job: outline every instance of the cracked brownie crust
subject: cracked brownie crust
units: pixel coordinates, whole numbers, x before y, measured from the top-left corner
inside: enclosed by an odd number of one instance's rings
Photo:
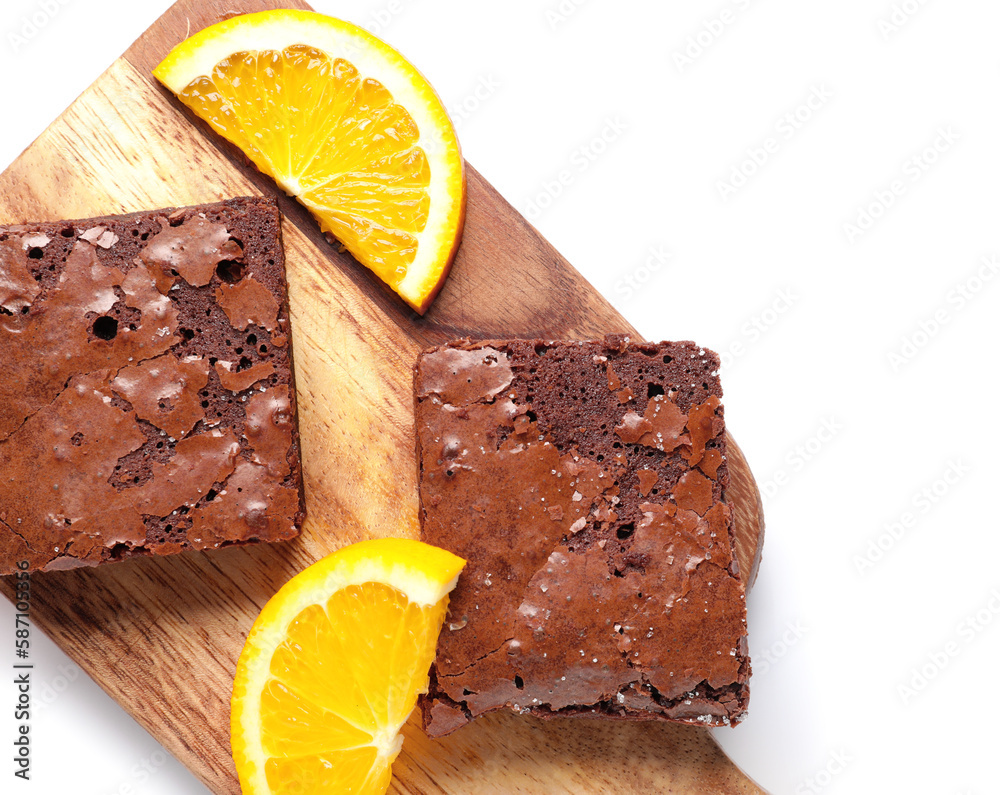
[[[746,715],[749,676],[744,591],[733,552],[731,512],[724,499],[728,478],[718,356],[691,343],[637,344],[615,334],[602,342],[460,341],[424,352],[415,367],[415,394],[423,540],[449,549],[469,560],[453,595],[422,707],[425,729],[432,735],[444,735],[480,715],[504,707],[545,717],[591,715],[627,719],[663,719],[710,726],[735,724]]]
[[[304,512],[280,217],[273,199],[239,198],[212,205],[84,220],[0,227],[0,451],[0,575],[14,571],[17,561],[28,560],[31,569],[62,569],[131,557],[294,537],[299,532]]]

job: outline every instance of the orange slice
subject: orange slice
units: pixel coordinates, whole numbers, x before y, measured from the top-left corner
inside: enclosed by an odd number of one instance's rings
[[[426,691],[438,636],[447,609],[448,597],[465,562],[447,551],[412,540],[392,538],[356,543],[331,554],[292,578],[267,604],[251,629],[238,663],[232,699],[231,738],[233,754],[244,795],[290,795],[294,793],[385,793],[391,778],[391,765],[403,745],[400,730],[415,706],[418,695]]]
[[[219,133],[240,148],[261,171],[310,209],[322,228],[398,293],[417,312],[424,313],[448,274],[464,221],[465,197],[464,163],[454,128],[439,98],[425,78],[396,51],[356,25],[311,12],[283,9],[237,16],[203,30],[176,46],[152,74]]]

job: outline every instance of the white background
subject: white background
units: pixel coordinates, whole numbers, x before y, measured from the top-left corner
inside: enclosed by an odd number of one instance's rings
[[[755,670],[750,720],[718,735],[729,755],[773,793],[996,793],[996,675],[1000,638],[1000,553],[992,448],[998,443],[996,347],[1000,288],[990,257],[1000,257],[999,6],[987,0],[843,0],[839,3],[715,0],[682,3],[514,2],[315,2],[315,6],[376,31],[423,69],[452,111],[467,158],[649,339],[692,339],[727,355],[723,374],[728,422],[768,495],[765,561],[749,606]],[[33,783],[11,788],[10,763],[0,761],[0,790],[48,793],[185,793],[205,790],[60,652],[35,633],[36,690]],[[5,167],[169,5],[165,0],[4,0],[0,31],[0,72],[8,76],[0,141],[0,167]],[[13,660],[13,609],[0,604],[0,667]],[[11,710],[0,708],[0,749],[14,736]],[[33,17],[43,23],[31,37],[22,34]],[[6,683],[0,704],[13,703],[13,689]]]

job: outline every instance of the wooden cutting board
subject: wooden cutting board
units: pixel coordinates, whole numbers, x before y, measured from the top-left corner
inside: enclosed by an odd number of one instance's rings
[[[417,496],[411,397],[411,366],[420,348],[462,336],[590,338],[633,329],[472,167],[468,168],[468,221],[455,265],[442,294],[424,318],[415,315],[361,266],[326,242],[303,208],[281,195],[308,514],[302,537],[294,542],[131,561],[98,569],[34,575],[32,586],[34,621],[145,728],[216,793],[239,793],[229,748],[229,698],[236,662],[251,623],[270,596],[297,571],[344,544],[376,535],[417,535]],[[0,222],[66,219],[217,201],[234,195],[277,192],[240,154],[189,115],[149,74],[176,42],[231,12],[307,5],[260,0],[180,0],[159,20],[41,135],[0,178]],[[679,725],[563,719],[547,721],[495,713],[442,740],[430,740],[411,719],[391,790],[397,793],[760,793],[726,758],[704,730]],[[756,570],[763,528],[756,486],[742,455],[731,441],[732,502],[735,508],[740,562],[750,581]],[[9,578],[1,589],[11,596]]]

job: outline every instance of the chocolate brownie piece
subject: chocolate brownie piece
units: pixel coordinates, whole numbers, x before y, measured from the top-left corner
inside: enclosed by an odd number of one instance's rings
[[[258,196],[193,207],[71,221],[0,227],[0,496],[0,575],[12,572],[21,560],[32,569],[63,569],[146,555],[294,537],[300,531],[304,507],[280,218],[275,201]]]
[[[452,598],[422,709],[426,731],[442,736],[485,712],[507,708],[544,717],[590,715],[627,719],[663,719],[706,726],[733,725],[745,716],[749,693],[745,593],[734,554],[731,511],[724,500],[728,476],[718,356],[689,342],[642,344],[614,334],[602,342],[460,341],[424,352],[415,367],[415,399],[423,539],[469,560]]]

